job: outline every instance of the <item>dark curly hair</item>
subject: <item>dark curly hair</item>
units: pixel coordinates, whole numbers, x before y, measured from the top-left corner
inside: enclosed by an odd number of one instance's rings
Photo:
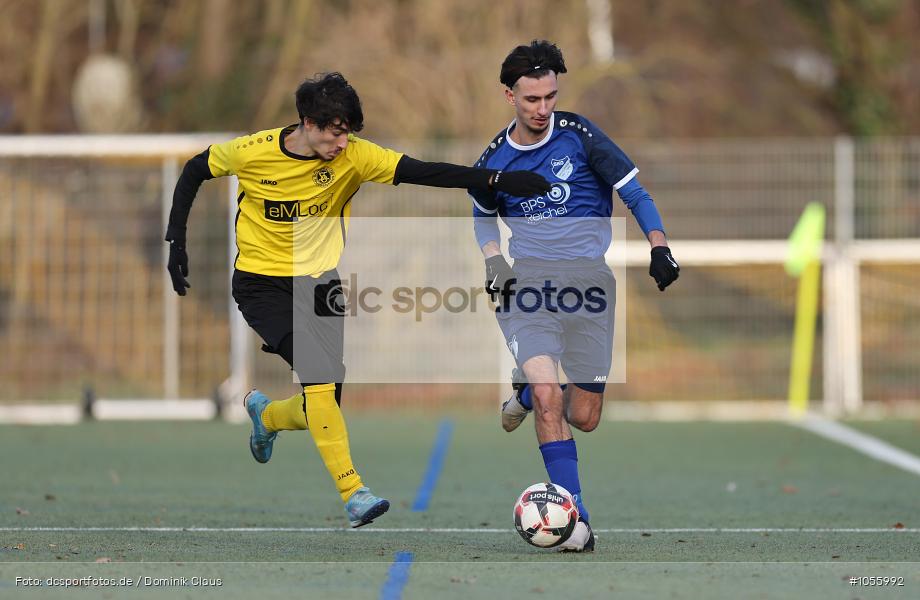
[[[552,72],[559,74],[567,72],[561,50],[554,43],[544,40],[534,40],[528,45],[519,45],[511,51],[502,63],[500,77],[500,82],[510,88],[523,76],[533,77],[538,79]]]
[[[314,78],[305,80],[298,88],[295,94],[296,105],[301,122],[307,117],[322,129],[339,121],[354,133],[363,129],[363,114],[358,94],[341,73],[336,72],[316,74]]]

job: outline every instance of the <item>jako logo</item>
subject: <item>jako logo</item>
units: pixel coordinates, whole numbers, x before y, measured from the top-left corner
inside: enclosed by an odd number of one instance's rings
[[[277,181],[266,179],[262,179],[260,183],[266,185],[270,185],[275,186],[277,185]]]

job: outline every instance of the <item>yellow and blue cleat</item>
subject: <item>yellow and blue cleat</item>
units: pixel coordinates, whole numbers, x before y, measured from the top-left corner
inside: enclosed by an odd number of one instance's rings
[[[345,510],[348,516],[352,528],[356,528],[370,523],[376,518],[382,515],[388,511],[390,504],[388,500],[373,495],[367,487],[361,487],[349,498],[345,505]]]
[[[268,432],[262,421],[262,413],[270,402],[269,398],[259,391],[254,389],[247,394],[244,399],[244,406],[252,421],[252,430],[249,443],[251,452],[255,460],[260,463],[267,463],[271,457],[273,444],[277,436],[277,432]]]

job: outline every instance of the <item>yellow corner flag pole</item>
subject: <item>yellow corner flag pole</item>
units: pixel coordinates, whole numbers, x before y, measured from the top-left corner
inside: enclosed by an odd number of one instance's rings
[[[825,208],[822,204],[813,202],[808,204],[790,236],[785,267],[788,275],[799,278],[789,384],[789,409],[792,416],[800,417],[807,411],[809,398],[809,386],[811,374],[820,285],[821,267],[820,256],[825,227]]]

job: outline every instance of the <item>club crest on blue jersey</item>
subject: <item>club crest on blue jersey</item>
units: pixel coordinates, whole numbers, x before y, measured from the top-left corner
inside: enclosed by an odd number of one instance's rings
[[[551,170],[556,177],[564,181],[570,177],[574,170],[574,166],[568,156],[559,159],[551,158]]]

